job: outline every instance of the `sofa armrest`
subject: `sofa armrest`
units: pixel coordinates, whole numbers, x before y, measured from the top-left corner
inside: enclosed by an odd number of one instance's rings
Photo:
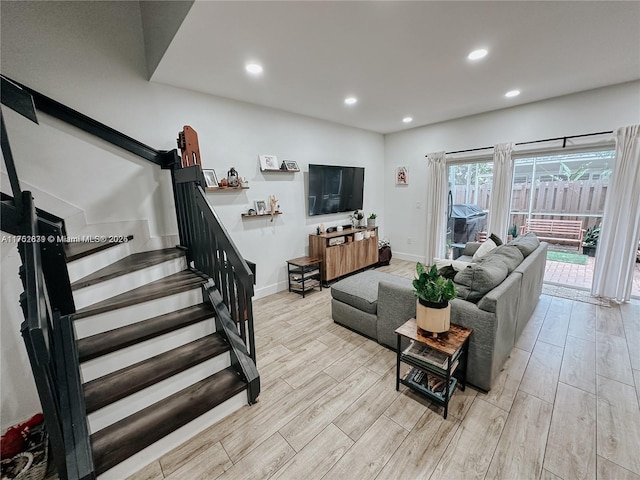
[[[378,287],[377,320],[377,338],[378,342],[395,350],[397,345],[397,341],[395,330],[411,318],[415,318],[416,312],[416,299],[413,289],[382,281],[380,281]],[[403,343],[403,349],[409,341],[405,339]]]
[[[462,253],[462,255],[472,257],[480,247],[482,244],[479,242],[467,242],[464,249]]]

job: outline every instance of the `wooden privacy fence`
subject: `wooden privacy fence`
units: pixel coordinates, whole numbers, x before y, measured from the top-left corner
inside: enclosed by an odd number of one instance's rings
[[[558,180],[554,181],[536,182],[532,186],[531,182],[513,184],[512,193],[512,222],[520,227],[524,224],[529,212],[529,199],[533,187],[532,214],[532,218],[546,218],[562,220],[582,220],[584,229],[599,224],[604,210],[604,205],[608,187],[608,180],[581,180],[573,181]],[[491,191],[491,185],[478,185],[477,205],[488,211]],[[466,203],[466,185],[459,185],[454,187],[453,196],[453,203]],[[475,193],[475,186],[471,185],[469,195],[470,203],[474,203]]]

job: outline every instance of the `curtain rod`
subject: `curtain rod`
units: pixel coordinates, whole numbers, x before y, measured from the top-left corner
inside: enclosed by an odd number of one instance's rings
[[[604,131],[585,134],[551,138],[546,139],[523,142],[515,143],[516,146],[529,144],[542,143],[552,141],[563,140],[562,148],[566,148],[566,141],[569,139],[576,138],[593,136],[613,133],[612,129],[611,131]],[[446,152],[445,155],[464,153],[479,151],[494,148],[494,146],[489,146],[487,147],[483,147],[463,150]]]

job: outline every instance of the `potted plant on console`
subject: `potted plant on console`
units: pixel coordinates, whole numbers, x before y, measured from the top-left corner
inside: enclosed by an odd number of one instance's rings
[[[445,278],[439,274],[436,265],[430,267],[425,267],[422,263],[418,262],[416,266],[417,277],[413,281],[413,286],[417,297],[416,312],[416,319],[418,327],[423,330],[432,333],[435,338],[438,333],[442,333],[448,331],[450,326],[450,307],[449,300],[455,298],[457,294],[453,281]]]
[[[591,257],[595,257],[597,246],[599,239],[600,229],[600,225],[596,225],[587,229],[582,242],[582,253]]]
[[[375,227],[376,225],[376,220],[377,216],[375,213],[371,213],[369,217],[367,219],[367,227]]]

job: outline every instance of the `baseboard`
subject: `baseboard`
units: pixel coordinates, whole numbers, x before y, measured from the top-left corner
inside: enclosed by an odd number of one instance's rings
[[[403,260],[415,262],[419,262],[424,263],[425,261],[425,257],[407,253],[393,251],[392,249],[392,258],[394,257],[398,259]]]

